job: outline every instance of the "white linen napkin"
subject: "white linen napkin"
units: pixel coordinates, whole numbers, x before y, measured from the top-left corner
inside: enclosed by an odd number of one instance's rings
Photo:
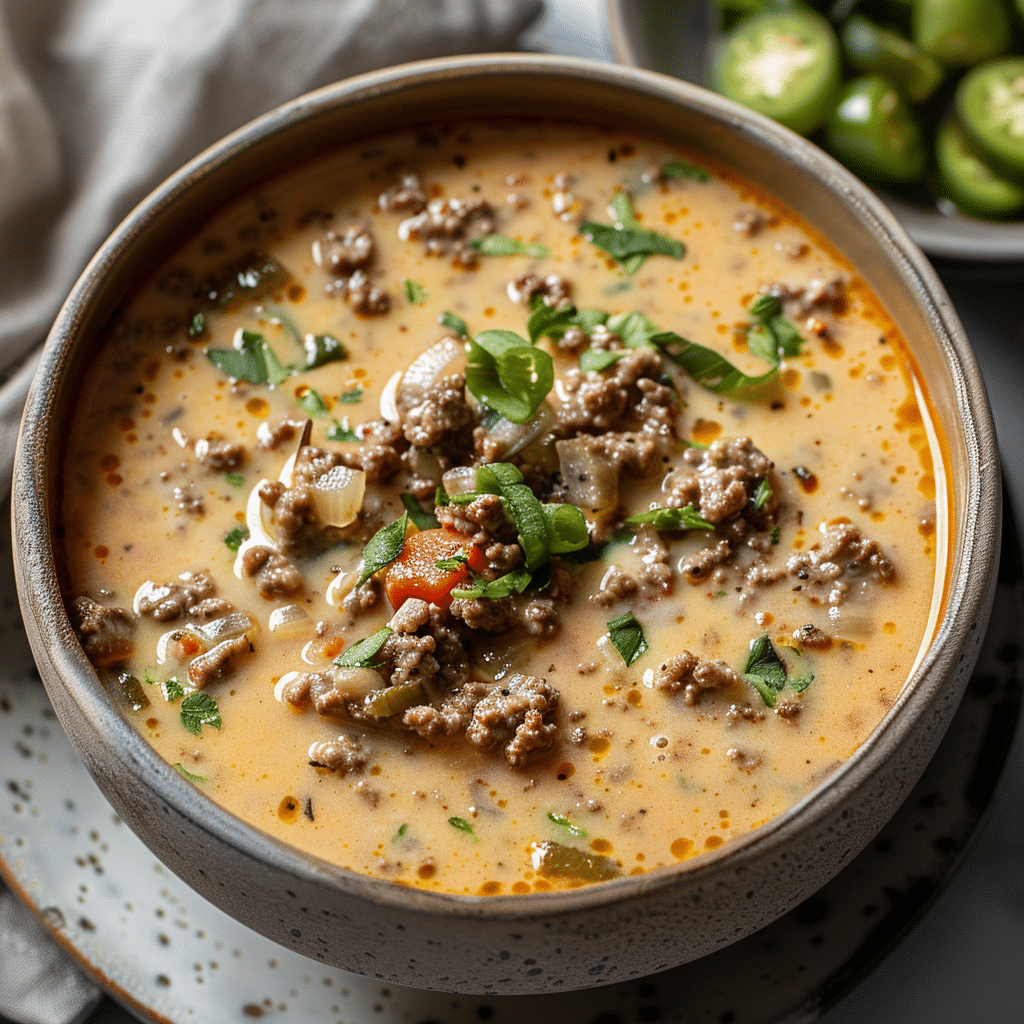
[[[8,489],[17,425],[31,372],[18,372],[38,347],[79,272],[108,233],[156,184],[208,145],[263,112],[310,89],[378,67],[436,55],[508,49],[541,8],[541,0],[0,0],[0,383],[0,471],[0,498]]]
[[[267,110],[313,88],[378,67],[439,55],[514,49],[516,37],[540,12],[542,0],[0,0],[0,499],[8,492],[18,424],[39,348],[63,300],[91,255],[118,222],[160,181],[214,141]],[[0,882],[0,1016],[21,1024],[71,1024],[89,1014],[99,994]]]

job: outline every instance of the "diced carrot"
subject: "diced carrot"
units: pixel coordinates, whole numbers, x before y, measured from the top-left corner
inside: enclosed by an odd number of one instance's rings
[[[446,529],[431,529],[407,536],[401,555],[384,572],[385,592],[392,606],[397,610],[409,597],[416,597],[445,609],[451,604],[453,589],[468,586],[471,581],[470,569],[480,573],[487,561],[482,549],[469,543],[467,538]],[[461,564],[453,569],[439,568],[436,563],[462,554],[467,558],[469,565]]]

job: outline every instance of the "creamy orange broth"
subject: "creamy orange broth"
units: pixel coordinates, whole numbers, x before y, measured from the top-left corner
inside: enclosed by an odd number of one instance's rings
[[[137,616],[130,659],[102,670],[116,691],[118,671],[134,674],[150,703],[128,715],[164,760],[200,778],[195,785],[231,812],[287,843],[355,871],[429,889],[475,894],[518,893],[583,884],[584,876],[552,870],[541,854],[555,843],[587,853],[604,874],[647,872],[700,854],[755,829],[795,803],[862,745],[897,697],[932,629],[945,549],[945,493],[938,442],[901,336],[865,284],[788,210],[714,166],[710,180],[657,180],[657,167],[681,156],[662,144],[584,128],[474,125],[368,142],[296,172],[234,204],[166,264],[114,324],[87,377],[66,452],[63,514],[69,600],[80,595],[129,610],[140,584],[173,582],[182,571],[208,571],[219,596],[253,617],[252,653],[233,674],[207,685],[223,724],[192,735],[155,681],[186,677],[184,664],[157,661],[158,639],[181,624]],[[841,300],[794,319],[804,338],[801,355],[782,362],[780,395],[774,403],[721,398],[671,369],[681,396],[678,435],[699,443],[746,435],[773,461],[781,489],[776,541],[766,557],[778,565],[822,539],[818,526],[847,520],[877,542],[895,568],[895,581],[856,583],[834,617],[788,579],[744,594],[729,573],[694,586],[675,573],[673,594],[658,601],[637,594],[604,608],[591,601],[610,565],[641,571],[635,544],[614,545],[599,561],[567,566],[576,584],[551,640],[507,634],[479,644],[476,661],[544,677],[560,694],[555,745],[513,769],[498,748],[484,751],[459,739],[435,741],[293,709],[275,698],[275,683],[288,672],[323,670],[307,649],[319,621],[351,643],[378,630],[393,614],[387,602],[352,620],[324,599],[337,570],[357,567],[363,540],[297,562],[306,585],[300,598],[262,599],[249,578],[237,579],[225,535],[244,522],[249,493],[263,477],[275,481],[295,443],[265,451],[256,442],[260,425],[307,418],[297,400],[312,387],[330,410],[313,418],[313,444],[337,451],[357,448],[326,439],[333,420],[348,417],[352,428],[376,418],[387,381],[445,334],[436,318],[449,309],[476,331],[498,327],[525,335],[528,309],[509,300],[507,283],[531,270],[568,279],[577,308],[643,312],[658,326],[715,349],[753,376],[770,368],[746,350],[747,308],[769,284],[845,280]],[[498,233],[550,247],[550,257],[482,256],[476,269],[463,269],[398,235],[405,213],[378,209],[377,198],[410,171],[432,197],[481,196],[495,207]],[[783,693],[791,716],[778,715],[745,681],[701,694],[694,704],[649,685],[657,666],[683,649],[742,671],[752,640],[767,632],[794,677],[815,676],[802,694]],[[283,309],[301,333],[332,334],[350,357],[292,377],[276,388],[231,381],[203,356],[208,348],[229,348],[238,327],[261,332],[284,363],[300,359],[300,348],[268,308]],[[327,288],[334,277],[314,261],[313,242],[350,224],[369,225],[376,245],[369,279],[392,297],[389,313],[365,317]],[[625,185],[643,225],[686,244],[685,258],[652,255],[632,277],[576,231],[581,218],[609,223],[606,204]],[[248,253],[271,254],[292,277],[272,295],[205,312],[206,330],[193,340],[186,331],[206,289]],[[308,764],[307,749],[342,732],[362,736],[368,756],[363,770],[342,774]],[[629,609],[641,623],[650,649],[628,667],[608,640],[606,623]],[[246,459],[232,475],[200,466],[193,443],[212,435],[242,442]],[[664,503],[661,474],[622,482],[620,518]],[[663,533],[672,566],[707,543],[704,532]],[[269,629],[271,611],[299,602],[309,615],[293,636]],[[806,623],[834,637],[829,649],[811,649],[792,637]],[[174,491],[192,484],[204,511],[184,511]],[[578,360],[544,341],[560,377]],[[734,226],[750,210],[769,218],[751,234]],[[385,496],[383,522],[403,512],[395,491]],[[419,283],[427,297],[409,301],[405,280]]]

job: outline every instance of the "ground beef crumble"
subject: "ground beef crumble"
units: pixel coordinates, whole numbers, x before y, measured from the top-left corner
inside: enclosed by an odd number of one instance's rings
[[[206,571],[198,570],[180,573],[178,580],[159,585],[148,582],[140,589],[135,602],[139,614],[151,616],[155,621],[164,622],[173,621],[187,612],[189,616],[200,621],[207,621],[231,611],[230,602],[212,598],[217,586]]]
[[[246,550],[242,556],[242,567],[246,575],[253,578],[260,596],[268,600],[289,596],[301,590],[304,586],[301,574],[286,556],[267,546],[257,545]]]
[[[474,745],[487,749],[503,743],[506,759],[512,767],[520,767],[530,754],[545,750],[552,746],[557,735],[557,725],[545,720],[557,707],[560,694],[543,679],[531,676],[515,676],[507,685],[494,689],[475,706],[472,719],[466,731],[466,738]]]
[[[739,681],[739,676],[724,661],[705,661],[685,650],[664,663],[654,672],[652,684],[654,688],[670,694],[682,693],[685,704],[693,706],[698,703],[703,692],[723,688]]]
[[[69,608],[71,623],[90,662],[98,668],[103,668],[118,664],[130,657],[134,649],[133,634],[135,623],[133,616],[125,608],[104,606],[85,596],[79,596],[72,601]]]
[[[200,464],[206,468],[216,472],[228,472],[239,468],[244,461],[245,450],[242,444],[211,434],[207,438],[198,440],[194,446],[195,455]]]
[[[309,750],[309,763],[314,767],[329,769],[343,776],[349,774],[357,774],[363,770],[368,760],[367,754],[358,738],[343,734],[334,739],[315,743]]]
[[[222,641],[207,652],[198,656],[191,661],[188,668],[188,678],[191,685],[200,689],[213,682],[232,674],[237,668],[240,662],[253,653],[254,647],[246,634],[238,637]]]
[[[851,580],[859,577],[863,581],[873,580],[888,584],[896,579],[896,570],[877,542],[863,536],[858,528],[849,523],[830,524],[822,530],[822,539],[808,550],[794,553],[787,558],[786,567],[789,575],[799,581],[797,588],[830,605],[840,605],[849,592]]]

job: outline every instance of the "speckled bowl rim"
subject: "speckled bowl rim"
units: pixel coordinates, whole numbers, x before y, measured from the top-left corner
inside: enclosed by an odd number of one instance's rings
[[[827,155],[780,126],[701,88],[651,72],[571,58],[513,53],[427,60],[349,79],[301,97],[266,114],[205,151],[160,186],[124,220],[89,263],[60,312],[47,342],[29,395],[16,457],[13,493],[15,558],[21,604],[77,709],[107,741],[107,748],[118,767],[143,777],[156,795],[204,832],[271,867],[403,912],[502,921],[570,915],[580,909],[616,905],[635,896],[675,886],[680,879],[713,881],[726,865],[730,873],[823,820],[883,764],[922,714],[937,701],[957,701],[947,685],[973,632],[984,633],[997,563],[1000,522],[1000,479],[994,428],[979,370],[950,302],[929,263],[878,198]],[[187,193],[196,179],[215,173],[251,146],[328,108],[427,85],[439,77],[469,85],[476,76],[514,78],[518,75],[597,83],[692,108],[813,174],[870,228],[879,245],[890,247],[905,287],[924,306],[952,376],[968,458],[968,496],[963,511],[963,535],[973,539],[958,552],[951,539],[950,579],[945,609],[932,646],[880,725],[843,766],[792,808],[753,831],[701,856],[644,874],[565,891],[483,897],[412,889],[331,865],[268,836],[225,811],[174,772],[130,724],[100,684],[73,633],[61,597],[50,523],[51,492],[55,475],[47,454],[58,443],[54,431],[55,382],[66,364],[79,321],[100,290],[106,271],[161,212]]]

